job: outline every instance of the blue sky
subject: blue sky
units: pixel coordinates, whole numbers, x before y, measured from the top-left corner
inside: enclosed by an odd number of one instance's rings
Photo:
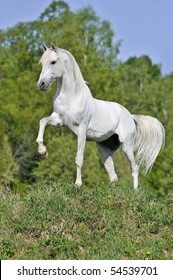
[[[91,5],[99,16],[103,19],[109,20],[115,33],[115,41],[122,40],[122,44],[120,50],[119,59],[125,61],[131,56],[149,55],[153,62],[161,65],[162,73],[164,74],[168,74],[173,71],[173,33],[172,29],[173,25],[173,0],[66,0],[73,12],[87,5]],[[5,29],[12,26],[21,21],[28,21],[35,20],[52,1],[50,0],[1,0],[0,9],[0,28]]]

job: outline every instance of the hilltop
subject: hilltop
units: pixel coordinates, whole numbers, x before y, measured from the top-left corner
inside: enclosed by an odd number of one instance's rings
[[[108,185],[102,184],[88,187],[84,186],[78,189],[73,185],[66,183],[52,183],[50,184],[41,186],[31,190],[24,196],[8,193],[3,194],[0,199],[1,225],[1,236],[0,255],[1,259],[145,259],[146,257],[150,259],[173,259],[172,237],[173,233],[172,227],[173,219],[173,195],[163,197],[157,195],[150,190],[140,187],[139,191],[135,193],[131,186],[119,185]]]

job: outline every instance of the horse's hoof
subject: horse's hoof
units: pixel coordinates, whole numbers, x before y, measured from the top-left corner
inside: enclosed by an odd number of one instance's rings
[[[47,158],[48,156],[48,152],[47,151],[43,153],[41,155],[40,153],[40,158],[43,159]]]
[[[40,158],[43,159],[47,158],[48,156],[48,152],[45,146],[42,147],[38,149],[38,153],[40,154]]]
[[[82,182],[76,181],[75,184],[76,187],[80,188],[82,186]]]

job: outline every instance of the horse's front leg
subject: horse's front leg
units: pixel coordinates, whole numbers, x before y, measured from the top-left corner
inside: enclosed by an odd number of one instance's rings
[[[58,127],[62,126],[62,121],[59,117],[54,111],[50,116],[46,117],[45,117],[40,120],[39,129],[38,135],[36,141],[38,144],[38,152],[43,159],[47,157],[48,155],[47,149],[45,145],[43,143],[43,138],[45,130],[45,127],[48,125],[52,125]]]
[[[75,163],[76,163],[77,171],[75,185],[77,185],[79,188],[82,184],[82,178],[81,171],[83,163],[84,153],[85,146],[86,140],[86,130],[84,129],[78,133],[77,142],[77,151]]]
[[[45,158],[48,156],[48,152],[47,151],[46,146],[44,146],[43,142],[43,138],[45,130],[46,125],[47,126],[50,116],[49,117],[45,117],[40,120],[39,126],[39,130],[38,135],[36,141],[38,144],[38,152],[43,160]]]

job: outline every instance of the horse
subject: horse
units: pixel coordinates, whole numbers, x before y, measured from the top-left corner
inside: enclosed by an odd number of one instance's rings
[[[39,62],[43,66],[37,84],[38,88],[42,91],[47,91],[53,82],[58,80],[58,84],[56,92],[53,99],[53,112],[50,116],[42,118],[40,121],[38,136],[36,140],[38,144],[38,151],[42,158],[46,158],[48,155],[47,149],[43,142],[43,138],[46,126],[51,125],[56,127],[60,127],[64,126],[69,128],[72,133],[77,137],[77,151],[75,160],[76,168],[76,179],[75,183],[79,188],[82,184],[82,178],[81,169],[83,164],[84,152],[86,140],[95,141],[97,148],[101,155],[104,166],[111,182],[117,181],[118,177],[115,170],[113,158],[115,152],[121,146],[130,164],[133,181],[133,186],[136,191],[138,187],[138,181],[139,167],[143,167],[144,172],[147,173],[152,167],[161,149],[163,148],[165,139],[165,131],[163,126],[159,120],[151,116],[139,115],[133,115],[124,107],[118,103],[100,100],[93,97],[90,90],[85,81],[78,65],[73,55],[67,50],[59,48],[52,44],[50,48],[43,44],[43,53]]]

